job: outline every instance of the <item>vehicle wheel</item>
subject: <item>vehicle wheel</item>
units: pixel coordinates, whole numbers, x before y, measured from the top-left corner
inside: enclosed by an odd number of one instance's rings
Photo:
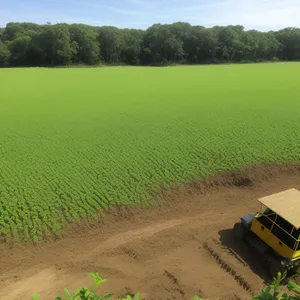
[[[286,278],[287,274],[287,269],[282,265],[280,261],[276,260],[273,260],[270,264],[269,270],[272,277],[272,279],[277,278],[278,273],[280,272],[282,276],[282,280]]]
[[[300,268],[298,265],[296,268],[295,266],[292,270],[292,272],[296,274],[299,273],[300,275]]]
[[[243,223],[238,222],[240,223],[236,223],[234,226],[233,231],[235,238],[240,239],[238,240],[242,240],[244,238],[245,234],[245,230],[242,224]]]

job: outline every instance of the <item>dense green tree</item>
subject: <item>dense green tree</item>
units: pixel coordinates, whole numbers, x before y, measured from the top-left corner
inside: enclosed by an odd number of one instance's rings
[[[69,65],[72,61],[72,57],[76,51],[75,44],[71,45],[70,33],[67,25],[63,24],[57,24],[59,25],[48,26],[44,26],[41,32],[32,39],[32,43],[31,48],[32,57],[36,57],[35,64],[48,65]]]
[[[140,60],[141,50],[142,45],[143,31],[141,30],[128,29],[124,29],[123,31],[122,29],[122,39],[123,39],[120,56],[121,61],[125,63],[125,64],[136,65],[140,64]]]
[[[0,41],[3,42],[4,42],[4,28],[1,28],[0,26]]]
[[[282,47],[281,49],[280,58],[283,60],[299,60],[300,58],[300,29],[296,28],[287,28],[282,30],[281,30],[276,34],[277,40],[281,43]]]
[[[171,25],[154,24],[149,28],[146,31],[144,35],[144,48],[150,50],[152,62],[155,63],[159,63],[171,61],[175,61],[176,57],[179,61],[184,55],[183,48],[183,43],[178,39],[177,39],[175,34],[171,32]]]
[[[191,24],[184,22],[176,22],[170,25],[169,24],[169,29],[173,36],[170,38],[174,40],[173,41],[174,47],[175,45],[174,50],[178,52],[178,53],[177,57],[172,59],[178,60],[182,60],[183,61],[187,59],[188,49],[187,51],[186,46],[191,37],[191,35],[193,28]],[[176,38],[177,42],[174,42]],[[170,43],[170,39],[167,44]],[[177,46],[174,44],[177,43]]]
[[[12,65],[24,65],[28,63],[28,56],[30,51],[31,37],[26,35],[22,35],[24,36],[19,36],[8,43],[8,47],[10,51],[10,61]]]
[[[218,37],[218,49],[217,56],[219,60],[224,61],[239,61],[244,59],[245,51],[245,44],[242,42],[241,37],[244,30],[243,26],[230,26],[223,27],[217,26],[213,28],[216,33]]]
[[[7,46],[0,40],[0,67],[4,67],[8,66],[9,61],[10,57],[10,52]]]
[[[285,60],[293,61],[300,60],[300,28],[286,28],[278,31],[262,32],[255,30],[245,30],[242,25],[218,26],[209,29],[202,26],[194,26],[185,22],[178,22],[171,24],[154,24],[145,30],[127,29],[121,29],[111,26],[95,27],[82,24],[72,24],[40,25],[32,23],[7,23],[5,28],[0,29],[0,66],[46,65],[50,66],[74,64],[80,64],[95,65],[99,63],[138,65],[157,65],[175,63],[186,63],[193,64],[227,62]]]
[[[72,42],[71,45],[74,52],[74,55],[72,61],[75,63],[81,63],[90,65],[97,64],[100,58],[100,45],[98,41],[98,33],[94,29],[89,26],[81,24],[73,24],[69,26],[70,36]]]
[[[109,63],[121,63],[120,58],[122,46],[123,45],[122,32],[121,30],[115,27],[111,26],[103,26],[105,27],[101,27],[97,30],[99,35],[98,40],[101,46],[101,57],[104,62]]]
[[[23,34],[24,30],[21,24],[22,23],[12,23],[12,22],[7,24],[3,32],[4,40],[5,41],[9,40],[10,41],[11,41],[19,36]]]
[[[207,29],[201,26],[194,26],[191,31],[191,35],[187,40],[185,45],[185,49],[187,56],[187,60],[192,63],[196,63],[211,62],[216,60],[216,53],[218,49],[218,39],[217,35],[215,31],[211,29]]]

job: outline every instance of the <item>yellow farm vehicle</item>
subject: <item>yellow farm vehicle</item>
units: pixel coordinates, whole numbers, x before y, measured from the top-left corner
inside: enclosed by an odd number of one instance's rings
[[[258,199],[261,205],[260,209],[257,213],[244,215],[239,222],[235,224],[233,229],[235,237],[247,243],[252,248],[254,256],[258,253],[264,258],[268,265],[270,274],[273,278],[276,277],[278,272],[281,272],[283,278],[286,278],[288,270],[298,270],[300,267],[300,191],[293,188],[288,190],[271,195]]]

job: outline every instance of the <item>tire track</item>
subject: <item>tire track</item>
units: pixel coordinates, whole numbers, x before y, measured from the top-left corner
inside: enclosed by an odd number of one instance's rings
[[[235,281],[246,291],[252,296],[255,296],[255,293],[253,289],[249,283],[241,274],[236,271],[234,267],[224,260],[222,256],[214,249],[215,248],[208,243],[210,242],[203,242],[203,247],[219,265],[222,269],[232,276]]]

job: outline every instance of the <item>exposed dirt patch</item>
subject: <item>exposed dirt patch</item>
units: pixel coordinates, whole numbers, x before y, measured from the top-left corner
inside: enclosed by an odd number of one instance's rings
[[[300,167],[295,166],[266,166],[252,167],[239,172],[226,172],[199,182],[194,182],[182,188],[166,191],[164,203],[155,207],[129,209],[125,208],[117,208],[110,212],[101,223],[92,227],[78,224],[67,230],[62,239],[50,242],[42,242],[36,246],[26,245],[9,245],[4,243],[0,244],[0,299],[10,300],[21,299],[30,299],[34,292],[40,293],[43,299],[48,300],[62,294],[64,286],[73,289],[84,285],[90,286],[91,280],[87,273],[98,272],[110,281],[102,292],[111,291],[117,296],[139,291],[145,299],[189,299],[194,295],[212,299],[248,299],[262,288],[268,276],[258,260],[251,256],[244,245],[238,244],[232,237],[231,227],[246,212],[255,211],[258,207],[256,199],[269,194],[294,187],[300,190]],[[299,282],[299,275],[292,278]]]

